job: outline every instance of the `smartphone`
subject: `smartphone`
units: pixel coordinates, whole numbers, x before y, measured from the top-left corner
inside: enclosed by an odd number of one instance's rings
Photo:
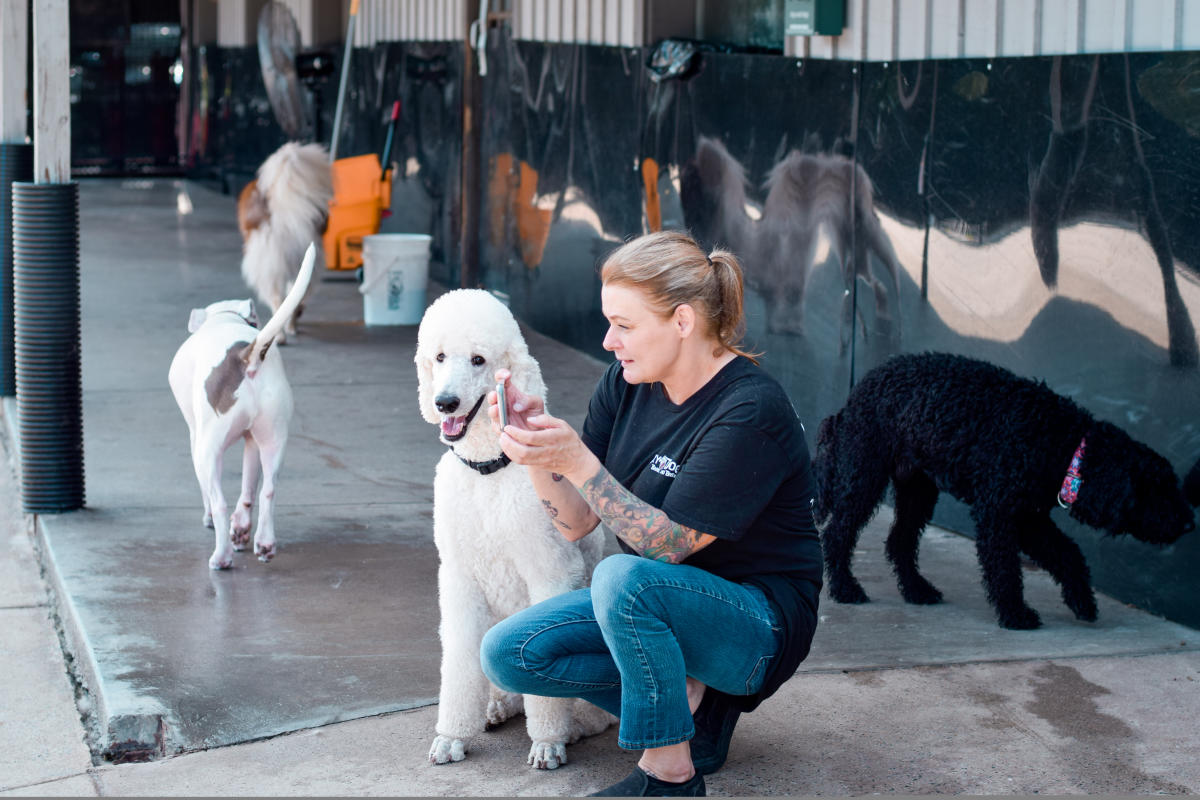
[[[502,382],[496,385],[496,391],[498,399],[499,423],[502,429],[508,425],[508,413],[505,386]]]

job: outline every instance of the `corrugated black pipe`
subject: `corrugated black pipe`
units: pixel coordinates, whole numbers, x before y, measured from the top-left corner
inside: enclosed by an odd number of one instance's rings
[[[13,268],[13,252],[12,185],[16,182],[28,182],[33,180],[33,145],[23,143],[0,143],[0,396],[11,397],[16,395]]]
[[[23,505],[25,513],[55,513],[84,507],[82,419],[78,183],[38,184],[19,182],[13,184],[14,299],[15,353]]]

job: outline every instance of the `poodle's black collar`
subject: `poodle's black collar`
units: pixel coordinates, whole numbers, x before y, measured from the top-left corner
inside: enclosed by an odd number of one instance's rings
[[[1086,442],[1085,436],[1079,444],[1074,453],[1061,487],[1057,497],[1058,503],[1062,508],[1068,508],[1076,501],[1082,482],[1081,471]]]
[[[502,469],[510,464],[511,460],[507,455],[502,453],[499,457],[488,461],[478,462],[468,460],[455,452],[456,457],[466,465],[483,475],[489,475]]]

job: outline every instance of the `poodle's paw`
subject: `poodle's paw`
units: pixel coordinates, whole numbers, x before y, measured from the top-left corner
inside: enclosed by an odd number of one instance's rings
[[[1089,590],[1086,594],[1081,592],[1078,596],[1064,596],[1064,601],[1068,607],[1074,614],[1077,619],[1088,622],[1094,622],[1098,617],[1098,608],[1093,594]]]
[[[838,603],[857,604],[868,603],[869,599],[858,580],[851,578],[849,580],[829,581],[829,596]]]
[[[900,584],[901,594],[904,600],[911,604],[931,605],[941,603],[943,599],[942,593],[924,578],[921,575]]]
[[[250,541],[251,523],[250,506],[240,504],[231,516],[230,525],[230,536],[235,550],[240,551],[244,550]]]
[[[564,742],[534,741],[527,759],[527,763],[537,769],[553,770],[567,763],[566,747]]]
[[[510,696],[502,695],[491,697],[486,710],[485,723],[485,730],[491,730],[498,727],[521,711],[520,702],[514,702]],[[516,696],[518,701],[520,696]]]
[[[220,550],[216,550],[211,556],[209,560],[209,567],[213,570],[219,570],[228,569],[233,566],[233,561],[232,552],[227,552]]]
[[[433,764],[443,764],[463,761],[467,753],[464,741],[439,734],[434,739],[429,752],[429,761]]]
[[[1036,611],[1026,605],[1022,605],[1014,609],[1002,609],[998,611],[1000,625],[1005,628],[1015,630],[1032,630],[1041,626],[1040,618]]]

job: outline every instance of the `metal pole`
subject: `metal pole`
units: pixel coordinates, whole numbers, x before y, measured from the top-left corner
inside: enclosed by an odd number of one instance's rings
[[[330,162],[336,159],[341,129],[341,123],[344,105],[344,99],[348,80],[353,44],[353,37],[359,6],[359,0],[352,0],[344,46],[343,62],[340,78],[330,149]]]

